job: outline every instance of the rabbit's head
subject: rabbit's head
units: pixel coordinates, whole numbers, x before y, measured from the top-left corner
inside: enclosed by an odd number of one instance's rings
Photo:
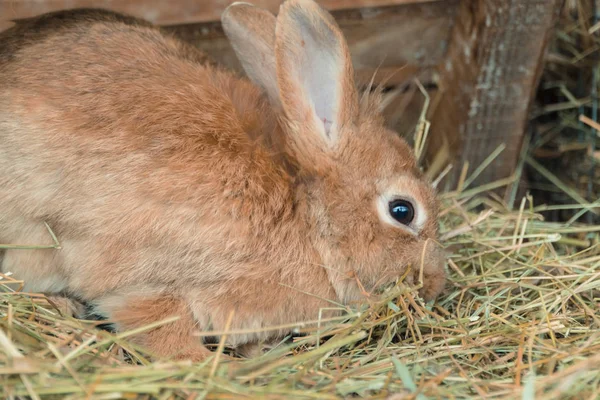
[[[445,254],[436,242],[438,209],[434,190],[421,174],[411,148],[396,133],[385,128],[376,96],[359,96],[354,81],[354,72],[347,43],[332,16],[311,0],[289,0],[283,4],[277,17],[268,12],[244,3],[236,3],[228,8],[222,18],[224,28],[249,78],[266,92],[274,108],[279,109],[286,151],[298,166],[298,174],[300,207],[304,207],[313,233],[312,238],[339,298],[347,302],[356,298],[362,290],[369,291],[404,275],[409,282],[423,282],[422,296],[433,299],[441,290],[445,282]]]

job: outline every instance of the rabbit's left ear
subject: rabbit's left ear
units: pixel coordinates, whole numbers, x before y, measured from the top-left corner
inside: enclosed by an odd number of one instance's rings
[[[279,97],[275,69],[275,58],[274,54],[276,17],[266,10],[261,9],[250,4],[241,2],[235,2],[224,11],[221,17],[222,27],[246,73],[251,80],[266,92],[272,104],[279,105]]]
[[[276,68],[280,97],[288,122],[293,127],[301,128],[304,133],[318,137],[295,138],[303,142],[310,142],[329,149],[336,146],[340,139],[340,127],[353,123],[358,111],[357,91],[354,85],[354,73],[348,47],[341,31],[332,16],[311,0],[288,0],[281,7],[277,18],[275,48]]]

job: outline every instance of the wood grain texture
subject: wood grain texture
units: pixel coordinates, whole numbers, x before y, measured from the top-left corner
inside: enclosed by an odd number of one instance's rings
[[[454,165],[452,176],[446,182],[454,187],[464,163],[468,161],[470,165],[469,174],[504,142],[506,148],[493,164],[485,170],[473,184],[487,183],[510,176],[513,172],[517,162],[528,117],[528,111],[540,77],[544,53],[561,5],[563,0],[473,0],[462,2],[451,37],[447,58],[440,68],[440,94],[439,104],[431,118],[432,122],[428,152],[430,162],[442,169],[448,161]],[[440,154],[448,155],[444,163],[434,157]]]
[[[222,12],[233,0],[80,0],[0,0],[0,31],[10,26],[9,20],[14,19],[32,17],[43,13],[65,9],[91,7],[108,9],[142,18],[159,25],[169,25],[218,21]],[[378,7],[439,1],[445,2],[449,0],[318,0],[326,9],[334,10]],[[248,2],[276,13],[283,0],[250,0]]]
[[[403,82],[417,76],[427,81],[431,81],[433,71],[444,59],[452,26],[458,10],[459,0],[447,0],[443,2],[357,10],[334,11],[333,15],[339,23],[349,45],[359,82],[368,82],[375,74],[375,83],[385,81],[391,84]],[[203,50],[218,62],[240,72],[241,67],[219,23],[177,25],[166,27],[166,29]]]

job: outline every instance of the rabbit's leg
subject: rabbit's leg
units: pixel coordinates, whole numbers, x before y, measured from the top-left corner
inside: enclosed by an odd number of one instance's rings
[[[86,309],[85,305],[78,301],[63,295],[59,294],[46,294],[46,298],[52,306],[56,308],[63,316],[71,316],[77,318],[81,318],[84,316]]]
[[[157,357],[176,359],[187,359],[195,361],[201,361],[215,354],[203,346],[200,337],[194,335],[198,328],[187,304],[181,299],[173,295],[159,293],[155,295],[137,295],[133,294],[120,296],[111,296],[100,301],[97,308],[100,312],[108,317],[111,322],[115,323],[120,332],[143,327],[173,317],[180,317],[176,320],[133,336],[132,340],[151,351]]]
[[[246,358],[253,358],[258,357],[264,354],[273,348],[279,343],[280,339],[270,339],[272,340],[264,341],[251,342],[238,346],[236,349],[236,353]]]

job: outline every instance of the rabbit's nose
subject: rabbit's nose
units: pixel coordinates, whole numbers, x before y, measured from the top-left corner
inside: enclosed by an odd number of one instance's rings
[[[425,247],[417,267],[415,271],[415,281],[423,283],[419,294],[427,301],[435,299],[442,291],[446,282],[446,269],[447,259],[449,255],[443,248],[434,242],[429,241],[423,244]]]

